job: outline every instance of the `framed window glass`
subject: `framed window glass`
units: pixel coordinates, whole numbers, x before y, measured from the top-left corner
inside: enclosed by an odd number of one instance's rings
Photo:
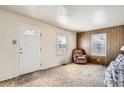
[[[67,50],[67,43],[66,36],[62,34],[57,34],[56,37],[56,49],[57,47],[56,51],[57,55],[61,55],[66,54]]]
[[[102,56],[106,56],[106,33],[101,33],[103,34],[93,34],[92,37],[92,46],[91,51],[92,55]]]
[[[37,33],[33,30],[29,30],[29,29],[25,31],[25,35],[35,35]]]

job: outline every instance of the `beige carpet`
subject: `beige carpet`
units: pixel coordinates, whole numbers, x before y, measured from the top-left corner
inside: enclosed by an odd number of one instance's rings
[[[23,86],[21,87],[48,87],[46,86],[53,87],[84,87],[102,87],[104,86],[103,82],[104,78],[104,72],[106,68],[106,67],[100,65],[92,64],[88,64],[80,65],[72,63],[70,64],[64,65],[56,67],[41,71],[39,71],[29,74],[25,75],[12,79],[1,82],[0,85],[2,87],[8,86],[12,87],[16,86],[17,87]]]

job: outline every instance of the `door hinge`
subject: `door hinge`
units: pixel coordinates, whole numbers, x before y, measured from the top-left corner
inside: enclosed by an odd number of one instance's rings
[[[40,48],[40,51],[42,51],[42,48]]]
[[[40,36],[42,36],[42,33],[40,33]]]
[[[40,67],[42,65],[40,62]]]

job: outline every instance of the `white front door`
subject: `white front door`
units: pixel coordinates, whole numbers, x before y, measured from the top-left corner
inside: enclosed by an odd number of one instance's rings
[[[19,73],[20,75],[28,73],[35,71],[40,70],[40,30],[34,27],[25,25],[19,25]]]

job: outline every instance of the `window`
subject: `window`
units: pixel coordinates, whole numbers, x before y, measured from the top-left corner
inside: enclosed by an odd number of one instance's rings
[[[101,33],[103,34],[93,34],[92,37],[92,45],[91,52],[92,50],[92,55],[105,56],[106,56],[106,33]]]
[[[29,30],[29,29],[25,31],[25,34],[28,35],[35,35],[37,33],[33,30]]]
[[[66,53],[67,47],[67,45],[66,36],[62,34],[57,34],[56,38],[57,42],[56,40],[56,46],[57,50],[56,48],[57,52],[56,50],[57,54],[57,55],[61,55]]]

